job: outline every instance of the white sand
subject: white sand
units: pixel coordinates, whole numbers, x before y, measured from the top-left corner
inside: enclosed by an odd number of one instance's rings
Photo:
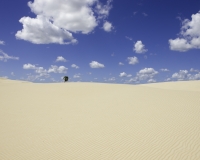
[[[140,85],[135,86],[131,85],[91,83],[68,83],[46,84],[22,83],[24,82],[0,79],[0,160],[105,160],[196,160],[200,160],[200,81],[178,82],[173,82],[156,84]]]

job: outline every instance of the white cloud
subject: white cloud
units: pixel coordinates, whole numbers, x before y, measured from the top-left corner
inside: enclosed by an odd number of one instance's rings
[[[187,51],[191,49],[200,49],[200,14],[200,10],[198,13],[194,14],[191,16],[192,20],[186,19],[182,21],[182,25],[180,33],[178,38],[174,39],[169,39],[169,46],[171,50],[183,52]]]
[[[75,64],[72,64],[71,67],[74,68],[78,69],[80,67]]]
[[[106,5],[104,5],[98,1],[97,0],[97,4],[95,10],[96,11],[98,15],[98,19],[106,19],[104,18],[108,17],[110,11],[112,7],[111,3],[112,1],[113,0],[108,0]]]
[[[125,65],[121,62],[119,62],[119,65]]]
[[[171,78],[167,78],[167,79],[164,80],[166,81],[171,81]]]
[[[188,71],[186,70],[180,70],[177,74],[177,72],[172,75],[172,78],[179,80],[185,80],[188,76]]]
[[[144,53],[148,51],[149,50],[145,49],[145,45],[141,42],[143,41],[137,41],[135,44],[133,49],[136,53],[140,54]]]
[[[124,72],[120,73],[119,77],[126,77],[128,75]]]
[[[5,45],[5,42],[0,40],[0,45]]]
[[[31,69],[35,71],[35,73],[38,73],[36,75],[28,74],[27,80],[30,81],[34,81],[42,77],[43,77],[47,78],[51,76],[49,75],[47,70],[42,67],[36,67],[35,65],[28,63],[29,64],[24,64],[23,67],[23,69],[30,70]]]
[[[200,72],[195,74],[190,74],[188,70],[180,70],[180,71],[173,74],[172,77],[174,79],[179,80],[177,81],[188,80],[199,80],[200,78]]]
[[[132,38],[127,36],[125,36],[125,38],[131,41],[132,41]]]
[[[0,61],[8,62],[6,61],[10,59],[15,60],[19,60],[19,57],[10,56],[2,51],[1,49],[0,52]]]
[[[40,78],[41,77],[43,76],[37,75],[28,74],[28,77],[25,79],[29,81],[34,81]]]
[[[113,29],[112,23],[106,21],[103,25],[103,27],[104,31],[109,32]]]
[[[29,64],[25,64],[23,65],[23,69],[34,69],[38,68],[34,65],[27,63]]]
[[[64,57],[60,56],[58,56],[56,60],[56,62],[66,62],[67,61]]]
[[[59,66],[59,67],[55,65],[51,65],[50,69],[49,67],[48,73],[53,73],[51,72],[56,73],[66,73],[68,68],[67,68],[63,66]]]
[[[72,77],[75,78],[80,78],[81,73],[80,75],[80,73],[76,74]]]
[[[136,82],[138,81],[137,77],[135,77],[133,78],[129,79],[131,80],[125,81],[125,83],[129,83]]]
[[[42,76],[49,76],[48,72],[49,73],[66,73],[68,68],[67,68],[63,66],[59,66],[59,67],[55,65],[51,65],[51,67],[47,70],[42,67],[36,67],[36,66],[29,63],[28,64],[24,64],[23,67],[23,69],[31,69],[36,70],[34,71]]]
[[[137,79],[140,80],[153,79],[153,78],[157,73],[158,75],[158,71],[157,71],[152,68],[145,68],[141,70],[137,73]]]
[[[70,31],[75,32],[81,32],[85,34],[91,32],[97,25],[97,23],[94,14],[91,7],[95,2],[97,0],[83,0],[79,1],[69,0],[65,1],[61,0],[54,1],[56,0],[35,0],[33,3],[31,2],[28,3],[29,7],[30,7],[32,12],[38,15],[43,15],[54,22],[52,23],[54,24],[60,28],[63,28]]]
[[[47,70],[42,67],[38,67],[35,69],[36,70],[34,71],[42,76],[48,76],[49,75]]]
[[[14,76],[15,76],[14,72],[11,72],[11,75]]]
[[[154,79],[150,79],[146,82],[151,83],[155,83],[157,81]]]
[[[104,68],[105,67],[104,64],[102,64],[96,61],[91,61],[93,62],[89,63],[90,67],[93,68]]]
[[[120,73],[119,77],[131,77],[133,75],[129,74],[128,74],[124,72]]]
[[[177,81],[190,80],[200,80],[200,72],[198,70],[194,70],[192,67],[190,70],[190,72],[199,72],[195,74],[190,74],[188,70],[180,70],[180,71],[173,74],[171,78],[174,79],[179,80]]]
[[[177,51],[184,52],[192,48],[191,44],[189,44],[187,40],[182,38],[177,38],[173,40],[171,38],[169,41],[171,51],[172,50]]]
[[[190,72],[199,72],[199,70],[196,70],[192,68],[191,67]]]
[[[19,39],[25,40],[35,44],[47,44],[51,43],[66,44],[75,43],[77,42],[73,37],[71,33],[66,30],[60,28],[52,23],[45,17],[41,15],[39,15],[35,18],[25,17],[23,17],[18,21],[23,24],[23,28],[22,30],[17,32],[16,34],[16,38]]]
[[[129,57],[127,58],[129,62],[129,64],[134,65],[138,63],[139,63],[138,58],[136,57]]]
[[[199,80],[200,78],[200,72],[194,75],[189,74],[187,75],[189,80]]]
[[[161,69],[159,69],[163,72],[168,72],[169,70],[165,68]]]
[[[24,28],[16,33],[16,38],[21,39],[37,44],[47,44],[51,43],[66,44],[77,43],[77,40],[73,37],[72,33],[78,33],[87,34],[93,31],[95,27],[99,24],[99,20],[102,18],[106,18],[109,14],[109,12],[112,7],[110,3],[113,1],[108,0],[106,5],[102,5],[98,0],[56,0],[58,1],[52,0],[34,0],[34,2],[28,1],[28,5],[33,13],[36,14],[36,18],[24,17],[20,18],[20,24],[21,22]],[[96,12],[97,16],[94,15]],[[98,19],[95,18],[98,17]]]
[[[116,78],[114,77],[112,77],[107,80],[108,81],[116,81]]]

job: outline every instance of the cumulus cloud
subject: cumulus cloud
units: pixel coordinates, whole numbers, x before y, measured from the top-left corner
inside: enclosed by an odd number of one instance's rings
[[[152,68],[145,68],[141,70],[137,73],[137,78],[140,80],[145,80],[150,78],[151,80],[157,73],[158,75],[158,71],[157,71]]]
[[[129,74],[128,74],[124,72],[120,73],[119,77],[131,77],[133,75]]]
[[[0,40],[0,45],[5,45],[5,42]]]
[[[120,73],[119,77],[126,77],[128,75],[124,72]]]
[[[111,3],[112,1],[113,0],[108,0],[106,4],[104,6],[102,3],[98,1],[97,0],[97,4],[95,8],[95,11],[98,15],[98,19],[103,19],[107,18],[112,7]]]
[[[48,70],[43,68],[44,67],[38,67],[32,64],[28,63],[29,64],[24,64],[23,67],[23,69],[27,69],[25,70],[31,69],[35,70],[35,72],[41,75],[50,75],[47,73],[66,73],[67,71],[69,69],[64,66],[59,66],[59,67],[55,65],[51,65]]]
[[[80,78],[81,73],[80,75],[80,73],[76,74],[72,77],[75,78]]]
[[[129,57],[127,58],[129,62],[129,64],[134,65],[138,63],[139,63],[138,58],[136,57]]]
[[[36,67],[35,72],[43,76],[48,76],[49,75],[47,70],[42,67]]]
[[[93,62],[89,63],[90,67],[93,68],[104,68],[105,67],[104,64],[102,64],[96,61],[91,61]]]
[[[135,44],[133,49],[136,53],[140,54],[144,53],[148,51],[149,50],[145,49],[145,45],[141,42],[143,41],[137,41]]]
[[[192,70],[193,73],[196,72],[198,73],[192,74],[188,72],[190,71],[186,70],[180,70],[180,71],[173,74],[171,78],[172,79],[180,81],[187,80],[200,80],[200,72],[196,70]]]
[[[169,44],[170,49],[176,51],[185,52],[191,49],[200,49],[200,15],[200,11],[197,13],[192,15],[191,18],[193,19],[190,19],[192,20],[186,19],[182,21],[182,25],[180,33],[178,38],[174,39],[169,39]]]
[[[190,72],[199,72],[199,70],[194,70],[196,69],[192,68],[191,67]]]
[[[36,69],[37,67],[36,66],[29,63],[28,64],[24,64],[23,67],[23,69]]]
[[[119,65],[125,65],[121,62],[119,62]]]
[[[155,83],[157,81],[154,79],[150,79],[146,82],[151,83]]]
[[[116,81],[116,78],[114,77],[112,77],[107,80],[105,81]]]
[[[28,78],[27,76],[26,80],[31,81],[39,80],[39,79],[43,77],[48,78],[49,77],[48,73],[47,75],[39,74],[35,75],[29,74],[27,74]]]
[[[48,73],[53,73],[51,72],[56,73],[66,73],[68,69],[69,68],[67,68],[64,66],[59,66],[59,67],[55,65],[51,65],[51,66],[48,71]]]
[[[22,30],[17,32],[16,34],[16,38],[19,39],[25,40],[35,44],[47,44],[51,43],[66,44],[75,43],[78,41],[74,39],[71,33],[66,30],[62,29],[50,22],[50,20],[46,18],[46,17],[42,15],[38,15],[36,18],[24,17],[19,20],[19,22],[23,24],[23,28]]]
[[[78,69],[80,67],[75,64],[72,64],[71,67],[74,68]]]
[[[18,21],[23,24],[23,29],[16,33],[16,38],[21,39],[37,44],[47,44],[51,43],[66,44],[72,44],[77,43],[77,40],[73,37],[72,33],[78,33],[87,34],[93,31],[95,27],[99,24],[99,19],[106,18],[109,14],[110,9],[112,8],[111,4],[112,0],[108,0],[106,5],[101,4],[98,0],[82,0],[78,1],[72,0],[56,0],[58,1],[52,0],[34,0],[34,2],[28,2],[28,5],[33,13],[37,16],[35,17],[37,18],[23,17]],[[95,14],[97,14],[98,20],[95,15]]]
[[[19,57],[10,56],[1,50],[0,51],[0,61],[8,62],[6,61],[11,59],[14,60],[19,60]]]
[[[168,72],[169,70],[165,68],[161,69],[159,69],[163,72]]]
[[[109,32],[113,29],[112,23],[106,21],[103,25],[103,27],[104,31]]]
[[[189,74],[187,75],[189,80],[200,80],[200,72],[198,73],[193,75]]]
[[[27,80],[30,81],[34,81],[43,77],[47,78],[51,76],[49,75],[47,70],[42,67],[38,67],[32,64],[28,63],[29,64],[24,64],[23,67],[23,69],[28,70],[34,70],[36,74],[37,75],[28,74]]]
[[[64,57],[60,56],[58,56],[56,60],[56,62],[66,62],[67,61]]]
[[[124,82],[126,83],[130,83],[134,82],[136,83],[140,83],[140,81],[147,80],[148,83],[152,83],[157,81],[154,79],[155,75],[156,75],[160,72],[157,71],[152,68],[145,68],[136,73],[136,76],[127,81]]]
[[[180,71],[173,74],[172,77],[174,79],[181,80],[185,80],[188,76],[188,71],[186,70],[180,70]]]
[[[167,78],[167,79],[164,80],[166,81],[171,81],[171,78]]]

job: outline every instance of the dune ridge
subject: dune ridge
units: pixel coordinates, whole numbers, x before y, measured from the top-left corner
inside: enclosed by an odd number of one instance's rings
[[[111,84],[95,83],[63,83],[45,84],[25,83],[0,79],[0,159],[5,160],[12,159],[19,160],[23,159],[36,160],[56,159],[61,160],[84,160],[82,159],[91,160],[105,159],[112,160],[122,159],[153,160],[200,160],[200,81],[178,82],[171,82],[154,84],[136,85]]]

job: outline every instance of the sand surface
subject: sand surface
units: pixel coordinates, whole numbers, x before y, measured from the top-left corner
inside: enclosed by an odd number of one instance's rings
[[[4,79],[0,79],[0,160],[123,160],[200,160],[200,81],[178,82],[170,82],[166,83],[138,85],[91,83],[64,83],[44,84],[26,83],[22,81],[13,81]]]

